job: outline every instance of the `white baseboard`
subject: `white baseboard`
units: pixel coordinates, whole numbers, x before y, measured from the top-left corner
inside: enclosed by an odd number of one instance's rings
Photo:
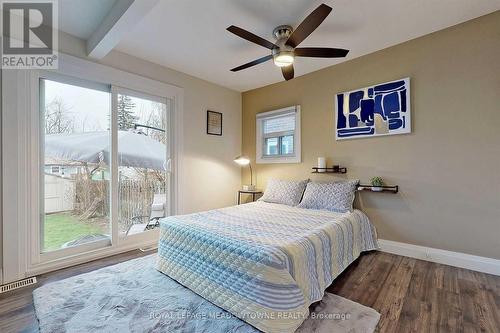
[[[457,252],[450,251],[427,247],[392,241],[388,240],[379,239],[380,250],[384,252],[400,255],[423,260],[472,270],[500,276],[500,260]]]

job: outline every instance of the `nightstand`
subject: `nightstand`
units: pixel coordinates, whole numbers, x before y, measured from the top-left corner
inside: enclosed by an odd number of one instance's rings
[[[253,190],[249,191],[245,190],[239,190],[238,193],[238,205],[240,205],[241,199],[241,195],[244,194],[248,194],[252,195],[252,199],[253,203],[256,199],[257,194],[258,195],[262,195],[263,193],[262,191],[258,190]]]

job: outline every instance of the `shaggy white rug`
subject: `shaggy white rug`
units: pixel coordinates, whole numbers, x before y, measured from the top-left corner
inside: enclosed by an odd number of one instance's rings
[[[74,332],[168,332],[199,333],[203,332],[220,333],[256,333],[258,330],[204,299],[158,271],[154,267],[155,255],[151,255],[44,285],[33,292],[34,302],[41,333]],[[375,310],[333,294],[326,293],[322,301],[313,308],[311,314],[297,331],[301,333],[330,333],[334,332],[373,333],[381,315]]]

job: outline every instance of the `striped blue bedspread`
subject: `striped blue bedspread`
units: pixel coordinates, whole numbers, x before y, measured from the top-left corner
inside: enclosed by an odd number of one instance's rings
[[[305,209],[263,202],[256,202],[243,205],[186,215],[168,217],[161,221],[157,269],[208,300],[264,332],[294,332],[307,317],[309,305],[322,299],[325,290],[339,274],[363,252],[378,248],[375,229],[365,214],[358,210],[343,214],[325,211]]]

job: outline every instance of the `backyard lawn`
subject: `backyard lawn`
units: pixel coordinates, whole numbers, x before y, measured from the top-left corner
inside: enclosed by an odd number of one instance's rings
[[[56,213],[54,214],[48,214],[45,216],[44,231],[44,251],[58,249],[65,243],[83,236],[93,234],[103,234],[103,229],[97,224],[87,223],[79,220],[77,216],[74,216],[70,213]]]

